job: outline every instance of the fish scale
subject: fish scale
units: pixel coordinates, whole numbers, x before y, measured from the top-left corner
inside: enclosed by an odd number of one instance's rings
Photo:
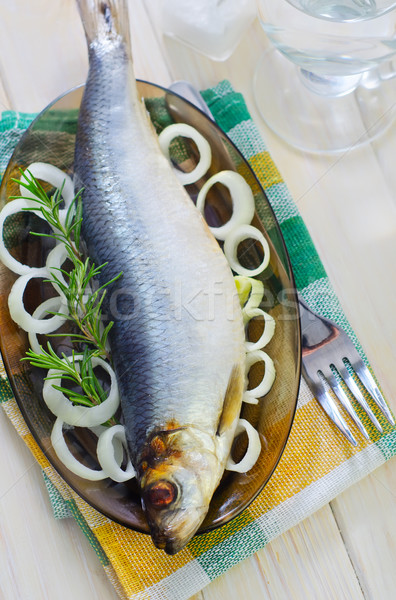
[[[75,187],[83,187],[83,236],[90,257],[98,264],[108,263],[101,273],[100,285],[122,272],[122,277],[109,286],[104,307],[107,317],[115,321],[108,338],[119,389],[129,454],[137,472],[144,507],[154,543],[170,553],[176,552],[187,543],[204,518],[214,491],[221,478],[230,449],[241,405],[244,383],[244,332],[242,315],[231,271],[219,246],[160,150],[158,142],[138,94],[131,60],[126,2],[119,0],[78,0],[89,48],[89,72],[80,110],[75,153]]]

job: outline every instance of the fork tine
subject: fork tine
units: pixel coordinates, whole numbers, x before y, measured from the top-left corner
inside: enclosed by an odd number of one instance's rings
[[[341,404],[347,412],[357,427],[364,437],[368,440],[370,439],[368,434],[363,424],[355,412],[351,403],[348,397],[332,372],[330,370],[330,375],[327,375],[328,382],[338,399]]]
[[[391,425],[395,425],[395,421],[375,381],[370,372],[364,363],[361,359],[355,361],[352,365],[361,381],[368,391],[376,404]]]
[[[336,367],[342,378],[356,400],[367,414],[373,424],[380,433],[383,431],[381,426],[367,402],[360,390],[358,386],[352,377],[349,373],[344,364],[341,368]]]
[[[339,410],[335,402],[328,392],[324,390],[317,390],[316,397],[323,409],[339,430],[347,439],[353,446],[357,446],[357,442],[356,440],[350,431]]]
[[[324,410],[346,437],[350,439],[348,428],[337,409],[338,403],[334,397],[335,396],[356,425],[364,437],[368,438],[368,433],[362,424],[351,400],[350,393],[354,397],[377,430],[382,433],[383,429],[361,390],[366,390],[392,426],[395,426],[395,420],[379,390],[374,379],[361,361],[353,342],[346,332],[333,321],[325,318],[312,309],[299,294],[298,296],[302,337],[302,373],[314,395]],[[353,373],[349,365],[354,369]],[[355,440],[350,443],[356,444]]]

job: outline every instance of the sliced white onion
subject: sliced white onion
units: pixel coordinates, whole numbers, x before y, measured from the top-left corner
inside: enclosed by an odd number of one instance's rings
[[[259,280],[245,276],[235,276],[234,278],[237,288],[241,306],[246,311],[257,308],[261,302],[264,294],[264,284]]]
[[[276,373],[273,361],[265,352],[260,350],[252,352],[248,352],[246,356],[246,360],[245,364],[246,374],[247,375],[251,367],[258,362],[263,362],[265,366],[264,375],[262,381],[254,388],[250,390],[246,390],[243,396],[243,401],[250,404],[257,404],[258,400],[269,392],[274,382]]]
[[[269,245],[261,231],[250,225],[241,225],[230,232],[227,236],[224,242],[224,252],[232,270],[240,275],[244,275],[252,277],[256,276],[266,269],[265,268],[269,265],[270,255]],[[239,262],[237,255],[239,243],[247,239],[253,239],[258,241],[261,245],[263,249],[263,259],[261,264],[255,269],[249,269],[242,266]]]
[[[189,138],[193,140],[197,146],[200,156],[200,160],[193,170],[185,173],[175,168],[175,173],[183,185],[187,185],[195,182],[202,178],[210,168],[212,157],[211,149],[208,142],[196,129],[189,125],[182,123],[177,123],[168,126],[159,134],[158,139],[161,150],[168,160],[170,160],[170,144],[176,137],[180,136]]]
[[[63,317],[53,316],[47,319],[42,319],[36,318],[28,313],[25,308],[23,302],[23,297],[26,286],[31,279],[38,278],[48,278],[48,272],[43,273],[42,269],[33,269],[30,273],[19,277],[14,283],[9,294],[8,300],[8,304],[11,317],[22,329],[28,332],[32,332],[38,334],[46,334],[51,333],[60,327],[64,321]]]
[[[59,210],[59,216],[60,220],[64,225],[67,211],[74,198],[74,185],[71,177],[58,168],[47,163],[37,162],[29,165],[22,175],[27,181],[31,181],[30,173],[37,179],[47,182],[57,189],[61,189],[63,185],[62,195],[65,205],[64,209]],[[21,195],[34,198],[34,194],[22,186],[20,186]]]
[[[73,455],[69,449],[64,438],[62,428],[63,430],[63,421],[58,417],[55,422],[51,434],[51,443],[59,459],[69,470],[80,477],[93,481],[98,481],[107,478],[107,473],[103,470],[93,470],[79,462]]]
[[[92,357],[92,367],[100,366],[107,371],[111,380],[109,393],[106,399],[100,404],[96,406],[90,407],[75,405],[60,391],[53,388],[53,385],[61,386],[61,375],[54,369],[49,369],[47,377],[51,378],[44,381],[43,392],[43,398],[51,412],[68,424],[80,427],[93,427],[104,423],[114,415],[119,405],[119,398],[118,387],[114,371],[110,365],[103,360],[97,357]],[[78,355],[74,357],[76,362],[76,368],[83,355]]]
[[[209,227],[214,236],[219,240],[225,240],[227,235],[236,227],[245,224],[250,224],[253,218],[255,210],[255,204],[252,190],[245,180],[239,173],[229,170],[225,170],[214,175],[204,184],[199,193],[197,199],[197,207],[204,216],[204,212],[206,197],[209,190],[215,183],[221,183],[227,187],[231,196],[233,211],[231,217],[224,225],[217,227]]]
[[[46,264],[47,271],[61,281],[61,282],[66,288],[68,285],[59,269],[60,269],[68,257],[68,254],[64,244],[59,242],[49,253],[47,257]],[[62,291],[57,284],[51,282],[56,291],[62,296],[64,296]]]
[[[116,449],[114,446],[114,442],[120,442],[122,446],[127,450],[127,444],[125,430],[122,425],[115,425],[106,429],[99,437],[97,447],[97,454],[99,462],[103,469],[113,481],[124,482],[136,476],[136,473],[129,459],[125,470],[121,469],[121,463],[116,455]]]
[[[4,242],[4,237],[3,233],[4,223],[8,216],[21,212],[25,209],[31,210],[38,216],[42,218],[42,215],[40,211],[32,210],[38,206],[34,201],[22,199],[16,199],[6,204],[0,212],[0,258],[4,265],[14,272],[20,275],[26,274],[38,269],[21,263],[12,256],[6,248]],[[41,267],[44,273],[45,267]]]
[[[67,307],[63,305],[63,297],[57,296],[46,300],[37,307],[31,316],[35,319],[40,320],[48,314],[48,312],[60,312],[61,307],[64,314],[67,310]],[[35,353],[40,354],[41,352],[41,348],[38,342],[37,336],[37,332],[31,328],[28,333],[29,343],[31,348]],[[62,324],[66,319],[59,317]]]
[[[244,431],[246,431],[248,438],[248,447],[246,453],[239,463],[237,463],[229,456],[225,467],[227,470],[244,473],[250,470],[256,462],[261,452],[261,445],[259,435],[255,428],[245,419],[239,419],[237,426],[235,435],[237,436]]]
[[[262,334],[259,339],[255,342],[247,341],[245,343],[246,350],[250,352],[261,349],[267,345],[272,338],[274,334],[275,328],[275,321],[273,317],[261,309],[259,308],[249,308],[242,311],[245,325],[254,318],[261,317],[264,321],[264,329]]]

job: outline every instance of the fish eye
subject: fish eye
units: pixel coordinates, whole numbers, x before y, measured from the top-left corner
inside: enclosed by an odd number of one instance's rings
[[[144,501],[146,505],[150,504],[152,506],[156,508],[163,508],[167,507],[175,501],[178,495],[178,491],[176,485],[171,482],[167,480],[159,480],[150,486],[144,493]]]

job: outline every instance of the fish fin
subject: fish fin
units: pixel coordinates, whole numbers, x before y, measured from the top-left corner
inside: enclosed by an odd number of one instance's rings
[[[220,436],[222,433],[230,428],[238,415],[240,410],[244,384],[244,375],[242,367],[240,364],[235,364],[232,369],[225,394],[222,411],[220,416],[216,434]]]
[[[77,0],[78,7],[88,45],[95,40],[114,39],[114,37],[121,36],[129,51],[130,47],[130,39],[128,9],[127,0]]]

